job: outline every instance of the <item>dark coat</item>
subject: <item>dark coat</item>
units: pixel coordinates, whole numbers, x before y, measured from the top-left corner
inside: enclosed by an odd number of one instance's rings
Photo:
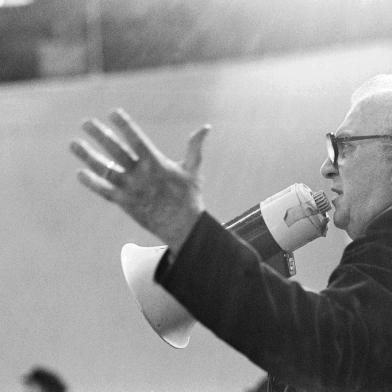
[[[337,268],[331,274],[327,288],[319,293],[307,292],[299,283],[285,279],[262,261],[254,249],[226,230],[206,212],[202,215],[173,264],[168,263],[168,253],[163,257],[157,269],[155,279],[175,297],[203,324],[218,336],[262,368],[298,390],[311,391],[392,391],[392,211],[387,211],[372,222],[364,235],[348,245]]]

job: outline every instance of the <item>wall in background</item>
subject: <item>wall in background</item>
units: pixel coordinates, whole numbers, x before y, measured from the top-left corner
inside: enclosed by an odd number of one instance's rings
[[[324,1],[290,0],[259,1],[237,0],[226,1],[218,0],[151,0],[147,1],[139,0],[36,0],[26,7],[0,8],[0,81],[79,75],[88,72],[113,72],[174,64],[209,62],[232,58],[259,58],[278,53],[296,52],[350,42],[359,42],[369,40],[390,39],[392,31],[392,2],[388,0],[332,0]]]

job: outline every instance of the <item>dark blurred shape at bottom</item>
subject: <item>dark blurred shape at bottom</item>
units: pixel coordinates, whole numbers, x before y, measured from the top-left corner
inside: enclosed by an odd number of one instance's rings
[[[23,385],[27,388],[25,392],[67,392],[67,386],[60,376],[55,372],[43,367],[38,366],[33,368],[30,372],[22,376],[22,381]]]

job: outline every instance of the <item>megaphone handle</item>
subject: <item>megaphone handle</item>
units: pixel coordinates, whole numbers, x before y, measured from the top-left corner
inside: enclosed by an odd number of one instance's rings
[[[262,216],[259,203],[239,216],[222,225],[228,230],[234,233],[250,244],[252,244],[264,259],[267,259],[282,250],[272,236]]]
[[[286,277],[290,277],[296,274],[295,260],[293,253],[282,250],[272,236],[262,216],[259,203],[239,216],[222,225],[227,229],[227,230],[237,235],[252,246],[260,255],[263,261],[270,265],[274,269],[282,275]]]

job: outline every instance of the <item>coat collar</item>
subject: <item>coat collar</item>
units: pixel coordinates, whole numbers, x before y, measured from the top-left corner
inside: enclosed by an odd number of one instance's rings
[[[366,229],[366,233],[373,231],[386,230],[384,229],[389,228],[389,230],[392,230],[392,205],[390,206],[384,210],[370,221]]]

